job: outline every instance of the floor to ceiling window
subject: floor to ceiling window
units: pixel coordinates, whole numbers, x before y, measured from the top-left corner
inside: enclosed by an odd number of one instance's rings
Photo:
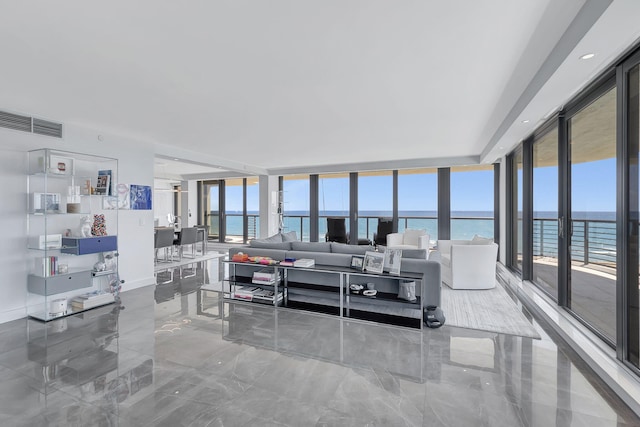
[[[373,235],[377,230],[378,218],[391,218],[393,215],[393,171],[375,171],[373,172],[364,172],[358,173],[358,238],[373,240]]]
[[[450,208],[451,212],[450,231],[451,239],[458,240],[470,240],[476,235],[488,238],[494,238],[494,165],[478,165],[476,166],[462,166],[450,168]]]
[[[338,218],[344,218],[347,235],[349,234],[350,195],[349,173],[335,173],[333,174],[321,174],[318,178],[318,209],[319,213],[318,218],[318,232],[320,241],[324,241],[327,231],[327,217]]]
[[[639,313],[640,303],[639,281],[640,269],[639,227],[640,211],[640,173],[639,169],[640,149],[640,64],[640,53],[633,60],[625,74],[626,86],[626,119],[625,139],[628,156],[626,167],[628,190],[626,205],[629,213],[625,213],[624,231],[622,234],[628,236],[628,240],[625,244],[625,250],[621,256],[626,267],[625,282],[627,315],[626,324],[626,358],[635,368],[640,368],[640,317]]]
[[[220,236],[220,215],[219,202],[220,198],[219,185],[219,181],[203,181],[202,186],[202,191],[200,196],[202,201],[201,206],[202,210],[201,217],[204,218],[204,224],[208,225],[209,233],[209,238],[213,240],[219,240]]]
[[[569,233],[570,247],[569,308],[608,340],[615,343],[616,335],[616,196],[617,192],[616,145],[616,88],[614,87],[567,119],[570,156],[570,226]]]
[[[226,241],[236,243],[240,243],[244,242],[244,197],[243,178],[236,179],[225,179],[225,209]]]
[[[259,181],[258,177],[247,177],[246,191],[247,231],[247,240],[256,239],[259,235],[260,226],[259,219]]]
[[[532,240],[533,251],[532,278],[534,282],[557,301],[558,295],[558,206],[559,171],[558,166],[558,128],[557,124],[542,135],[536,138],[533,143],[533,236]]]
[[[284,225],[284,232],[295,231],[300,241],[310,241],[310,228],[309,224],[310,210],[310,192],[309,175],[289,175],[283,177]]]
[[[424,169],[402,170],[398,171],[398,231],[402,232],[406,229],[426,229],[429,235],[431,240],[437,240],[438,227],[437,222],[438,196],[438,182],[437,169]]]
[[[508,265],[522,273],[523,249],[523,237],[522,233],[523,229],[523,154],[522,145],[510,156],[511,162],[511,168],[509,171],[509,177],[511,188],[510,201],[511,205],[509,210],[510,214],[509,222],[511,227],[510,234],[511,238]]]

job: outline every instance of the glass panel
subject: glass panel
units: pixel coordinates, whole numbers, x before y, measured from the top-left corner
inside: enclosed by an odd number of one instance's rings
[[[260,227],[259,226],[259,177],[249,177],[247,180],[247,217],[248,239],[250,240],[258,237]]]
[[[393,175],[391,171],[377,171],[373,172],[363,172],[358,174],[358,239],[367,239],[373,241],[373,235],[377,230],[378,218],[391,218],[393,214]]]
[[[558,158],[558,132],[556,127],[534,142],[533,149],[533,281],[557,301],[558,295]]]
[[[426,229],[431,241],[437,240],[438,227],[437,222],[438,196],[438,182],[437,169],[402,170],[398,172],[398,232],[402,232],[406,229]]]
[[[614,88],[569,119],[571,190],[570,259],[571,265],[569,307],[592,327],[601,333],[612,342],[615,342],[616,332],[616,131],[616,89]]]
[[[227,179],[225,182],[225,238],[226,242],[243,243],[244,218],[243,213],[244,208],[243,191],[243,179]]]
[[[284,221],[284,232],[296,231],[298,238],[303,241],[310,241],[309,227],[310,213],[310,192],[309,175],[292,175],[290,176],[285,176],[283,180]]]
[[[329,174],[319,175],[318,193],[319,216],[318,220],[319,240],[326,241],[327,225],[327,217],[344,217],[347,236],[349,232],[349,218],[350,196],[349,173],[337,173],[335,174]]]
[[[523,245],[522,237],[523,209],[523,155],[521,147],[515,154],[514,159],[514,173],[513,177],[514,181],[515,201],[514,212],[515,218],[513,218],[514,225],[513,236],[514,246],[513,250],[515,251],[514,255],[515,267],[518,271],[522,272]]]
[[[626,232],[629,237],[628,247],[630,251],[626,254],[627,270],[627,308],[628,318],[624,320],[627,322],[627,346],[628,350],[627,357],[630,363],[640,368],[640,322],[639,309],[640,305],[639,286],[639,257],[640,251],[638,246],[639,240],[640,199],[638,194],[640,189],[640,174],[638,169],[640,153],[640,73],[639,66],[635,66],[630,71],[627,77],[628,85],[627,103],[628,107],[627,120],[628,159],[629,179],[629,221]]]
[[[486,238],[494,238],[494,165],[480,165],[465,167],[451,167],[451,174],[450,200],[451,208],[451,239],[468,240],[472,239],[476,234]]]
[[[209,238],[213,240],[219,240],[220,235],[219,224],[219,187],[217,181],[204,181],[202,186],[203,196],[202,194],[203,218],[205,219],[205,223],[209,228]]]

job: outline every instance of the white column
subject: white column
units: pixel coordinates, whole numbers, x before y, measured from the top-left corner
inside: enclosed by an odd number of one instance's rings
[[[259,186],[260,226],[259,237],[264,238],[278,233],[278,176],[273,176],[261,175],[259,178]]]

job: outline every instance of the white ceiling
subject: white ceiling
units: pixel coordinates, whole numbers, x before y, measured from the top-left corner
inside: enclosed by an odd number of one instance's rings
[[[328,0],[321,1],[277,0],[192,1],[154,0],[91,2],[84,0],[5,2],[0,7],[0,47],[2,67],[0,109],[91,127],[153,142],[160,157],[215,164],[210,170],[189,169],[192,176],[230,170],[250,174],[437,166],[494,161],[531,132],[549,112],[558,108],[640,36],[640,0],[533,0],[452,0],[448,1]],[[596,58],[584,62],[578,57],[585,52],[596,52]]]

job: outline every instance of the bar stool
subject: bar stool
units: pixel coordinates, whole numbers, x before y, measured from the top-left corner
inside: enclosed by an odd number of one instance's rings
[[[173,244],[178,247],[178,252],[179,260],[182,260],[184,253],[184,246],[190,245],[192,254],[191,258],[196,258],[196,251],[195,247],[197,240],[198,229],[195,227],[188,227],[186,228],[182,228],[180,232],[179,237],[173,241]]]

